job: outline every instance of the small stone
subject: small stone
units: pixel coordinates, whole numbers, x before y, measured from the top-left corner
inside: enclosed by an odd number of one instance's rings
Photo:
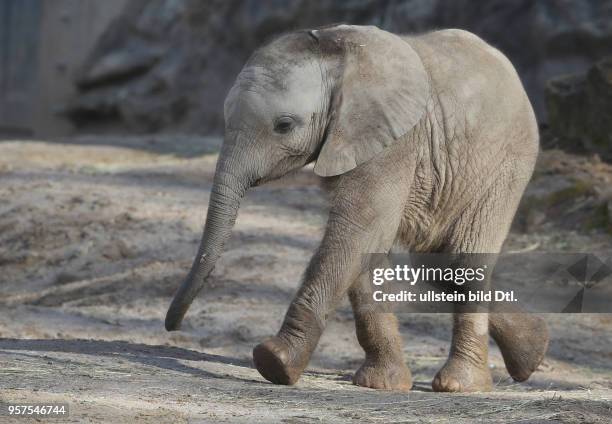
[[[82,278],[80,276],[74,273],[67,271],[61,271],[56,277],[54,281],[54,284],[58,285],[62,285],[70,283],[77,281],[78,281]]]

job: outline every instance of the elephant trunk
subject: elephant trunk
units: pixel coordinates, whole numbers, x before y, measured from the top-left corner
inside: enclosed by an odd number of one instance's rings
[[[244,170],[245,163],[237,158],[224,146],[218,161],[210,197],[206,221],[198,252],[188,275],[176,293],[166,315],[165,324],[166,330],[170,331],[179,330],[183,318],[192,302],[204,286],[206,279],[212,271],[222,251],[224,244],[229,238],[236,219],[241,200],[248,187],[252,185],[252,180]],[[238,175],[232,171],[243,169]]]

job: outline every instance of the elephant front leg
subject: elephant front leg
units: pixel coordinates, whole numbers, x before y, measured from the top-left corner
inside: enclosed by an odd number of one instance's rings
[[[308,266],[302,286],[289,308],[281,328],[276,336],[255,347],[253,354],[254,364],[263,377],[276,384],[295,384],[307,365],[323,331],[328,318],[351,285],[368,267],[366,252],[382,252],[387,253],[390,249],[399,225],[399,205],[386,204],[382,212],[367,204],[350,204],[351,208],[332,208],[327,228],[321,245]]]
[[[349,290],[349,297],[354,314],[357,338],[365,353],[365,361],[353,377],[353,383],[360,386],[376,389],[393,390],[410,390],[412,386],[412,375],[405,363],[402,350],[402,340],[398,328],[398,320],[392,312],[384,312],[375,307],[371,301],[372,294],[370,277],[368,273],[363,273]]]

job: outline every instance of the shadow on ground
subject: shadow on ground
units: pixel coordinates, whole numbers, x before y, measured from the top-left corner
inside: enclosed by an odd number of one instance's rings
[[[42,352],[55,352],[79,354],[96,356],[119,357],[129,361],[146,365],[208,378],[232,378],[242,381],[249,381],[226,374],[216,374],[183,364],[179,360],[194,361],[203,361],[245,367],[251,367],[251,362],[226,356],[203,353],[177,347],[163,346],[156,346],[118,341],[80,340],[65,340],[61,339],[45,340],[33,340],[1,339],[0,344],[0,349],[15,351]],[[5,352],[0,350],[0,354]]]

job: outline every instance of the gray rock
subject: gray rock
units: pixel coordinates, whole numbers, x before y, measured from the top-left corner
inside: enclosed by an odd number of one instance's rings
[[[115,119],[126,128],[138,131],[175,130],[220,133],[223,125],[222,104],[227,91],[244,62],[256,47],[277,34],[294,29],[313,27],[339,22],[358,24],[373,24],[398,33],[417,32],[446,27],[462,28],[478,34],[508,55],[517,67],[541,122],[547,121],[543,87],[549,79],[560,74],[583,72],[596,60],[612,53],[612,2],[604,0],[492,0],[485,2],[465,0],[353,0],[349,1],[271,0],[132,0],[125,12],[103,35],[80,74],[93,84],[81,84],[82,94],[102,93],[109,100],[94,102],[100,105],[100,115],[108,117],[109,104],[116,114]],[[94,123],[98,119],[90,101],[84,103],[77,98],[69,108],[82,126]],[[132,56],[133,49],[143,50]],[[79,113],[85,106],[87,114]]]
[[[597,154],[604,160],[612,161],[612,56],[598,62],[585,74],[574,74],[561,77],[552,80],[547,84],[546,93],[549,121],[551,131],[557,138],[557,144],[561,147],[571,151],[577,150]]]
[[[101,57],[87,68],[83,74],[76,77],[76,82],[77,86],[83,89],[97,85],[111,84],[118,80],[136,77],[144,73],[148,70],[159,60],[163,53],[163,49],[156,46],[142,45],[136,44],[128,46],[124,49],[115,51]]]

